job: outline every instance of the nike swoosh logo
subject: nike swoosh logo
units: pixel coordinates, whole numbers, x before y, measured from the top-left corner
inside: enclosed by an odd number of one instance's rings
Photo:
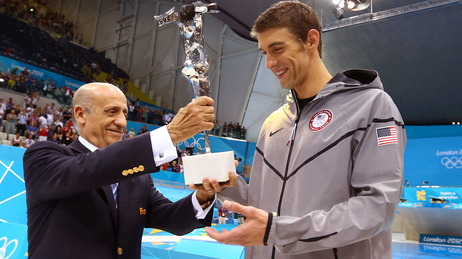
[[[271,137],[275,134],[282,130],[284,128],[281,128],[273,132],[270,132],[269,137]]]

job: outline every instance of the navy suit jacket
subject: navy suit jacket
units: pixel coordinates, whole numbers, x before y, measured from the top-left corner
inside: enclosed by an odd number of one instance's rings
[[[77,140],[68,147],[45,141],[34,144],[24,153],[24,174],[26,187],[29,249],[29,259],[56,258],[102,259],[111,258],[140,258],[141,244],[143,228],[158,228],[181,236],[196,228],[211,224],[212,209],[204,220],[196,220],[190,195],[174,203],[169,200],[156,190],[149,174],[159,170],[155,165],[151,147],[150,134],[143,134],[133,138],[112,144],[105,148],[91,152]],[[110,184],[119,182],[118,197],[118,210],[116,208]]]

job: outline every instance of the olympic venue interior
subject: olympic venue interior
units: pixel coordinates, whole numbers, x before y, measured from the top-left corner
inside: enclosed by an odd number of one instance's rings
[[[460,103],[462,93],[460,89],[462,61],[462,0],[388,0],[350,1],[359,6],[356,11],[348,7],[348,1],[301,0],[314,8],[320,19],[323,31],[323,60],[331,74],[354,68],[364,68],[378,71],[387,93],[393,98],[405,121],[408,140],[406,148],[403,193],[393,224],[393,258],[462,258],[462,226],[461,222],[462,196],[462,111]],[[174,7],[176,11],[193,2],[185,0],[158,1],[152,0],[46,0],[49,9],[64,15],[74,24],[75,34],[70,38],[55,31],[41,30],[40,26],[34,26],[26,15],[20,19],[13,17],[2,7],[1,19],[4,32],[18,21],[35,29],[19,32],[20,38],[4,33],[0,36],[0,70],[5,73],[13,69],[12,64],[21,67],[28,66],[45,75],[75,82],[73,87],[89,79],[72,68],[42,62],[32,57],[34,53],[28,52],[31,42],[27,37],[31,31],[39,31],[42,40],[52,40],[51,48],[69,60],[77,60],[79,70],[85,62],[91,63],[97,56],[104,70],[128,81],[127,98],[141,100],[145,103],[176,112],[194,97],[193,89],[181,73],[185,57],[183,42],[178,26],[174,24],[158,25],[153,16],[164,13]],[[246,140],[217,136],[211,150],[233,150],[242,160],[238,168],[246,177],[250,172],[255,145],[264,119],[284,103],[287,95],[272,72],[265,68],[265,58],[258,49],[258,43],[248,35],[256,17],[277,0],[216,0],[219,12],[204,14],[203,32],[205,49],[210,62],[209,75],[212,97],[215,102],[216,117],[221,122],[238,122],[247,129]],[[0,149],[0,247],[10,248],[8,240],[19,240],[10,258],[27,258],[27,250],[25,194],[22,172],[22,149],[3,144]],[[244,247],[219,244],[207,237],[202,228],[181,238],[155,229],[145,229],[142,251],[142,258],[243,258]],[[182,175],[167,170],[152,175],[156,185],[166,197],[176,200],[192,192],[185,187]],[[0,98],[13,97],[17,104],[22,102],[26,94],[0,87]],[[231,229],[239,225],[237,217],[230,216],[226,224],[218,225],[215,208],[214,228]],[[55,102],[57,106],[65,106],[51,96],[43,96],[41,103]],[[144,123],[130,121],[127,128],[133,127],[137,133]],[[14,50],[9,53],[4,52],[9,46]]]

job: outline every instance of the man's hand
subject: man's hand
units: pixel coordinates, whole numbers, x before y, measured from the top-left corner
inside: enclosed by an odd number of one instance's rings
[[[214,229],[206,226],[205,230],[210,237],[221,243],[245,246],[250,246],[263,245],[263,241],[268,221],[268,212],[249,206],[244,206],[234,202],[228,201],[224,201],[223,206],[230,211],[236,212],[244,215],[246,219],[243,224],[236,227],[229,231],[223,229],[221,233]]]
[[[215,118],[213,104],[214,106],[214,102],[211,98],[203,96],[191,101],[186,107],[180,109],[169,124],[167,126],[168,131],[172,140],[173,144],[180,142],[192,137],[196,134],[202,131],[207,130],[211,130],[214,126],[214,122]]]
[[[196,196],[199,203],[204,209],[212,204],[215,194],[220,192],[224,189],[228,187],[232,187],[236,185],[236,174],[230,170],[229,175],[229,181],[224,183],[220,183],[215,179],[210,180],[205,177],[202,181],[202,185],[196,186],[198,185],[191,184],[189,185],[191,188],[196,190]]]

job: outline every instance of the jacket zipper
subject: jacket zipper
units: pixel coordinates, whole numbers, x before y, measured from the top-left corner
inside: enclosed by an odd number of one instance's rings
[[[290,137],[287,143],[288,146],[290,142],[290,146],[286,164],[285,173],[283,181],[282,189],[281,190],[279,202],[277,212],[277,216],[281,215],[280,214],[282,203],[283,198],[286,184],[289,164],[293,147],[294,143],[295,136],[299,120],[300,115],[300,111],[298,101],[297,101],[295,92],[293,89],[291,90],[296,106],[296,116],[295,120],[294,127],[292,130]],[[272,252],[272,259],[276,258],[275,257],[275,248],[273,245]]]

